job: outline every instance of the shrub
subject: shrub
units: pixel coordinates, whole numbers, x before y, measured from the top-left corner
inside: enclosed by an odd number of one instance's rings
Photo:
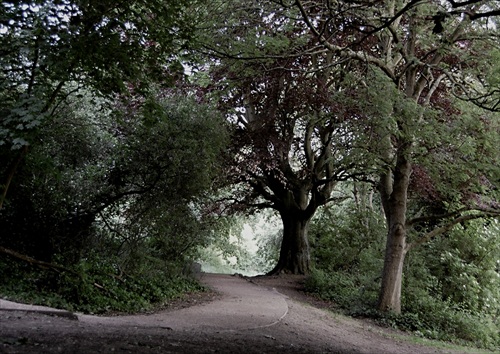
[[[347,308],[358,296],[359,289],[357,287],[352,277],[342,272],[331,273],[329,274],[321,270],[313,270],[311,274],[306,281],[306,287],[309,291],[320,295],[324,299],[332,301],[341,308]]]
[[[0,295],[14,300],[26,302],[88,313],[125,312],[136,312],[145,310],[165,303],[181,296],[187,292],[203,291],[203,287],[193,279],[180,274],[175,265],[171,265],[170,270],[166,268],[162,271],[151,271],[140,274],[128,275],[118,273],[116,263],[96,257],[82,261],[77,265],[66,270],[43,269],[27,265],[8,258],[0,258],[0,271],[5,275],[0,285]]]
[[[450,233],[425,244],[409,253],[405,262],[402,292],[402,315],[384,314],[375,310],[380,286],[379,282],[383,264],[382,258],[385,241],[385,233],[378,216],[368,211],[360,211],[354,208],[344,207],[337,210],[327,210],[311,226],[313,253],[316,268],[306,282],[306,289],[324,299],[332,301],[342,310],[354,316],[373,318],[381,324],[413,332],[424,337],[494,349],[500,348],[500,325],[498,317],[500,313],[500,278],[498,256],[500,249],[500,223],[494,220],[486,224],[480,220],[457,226]]]

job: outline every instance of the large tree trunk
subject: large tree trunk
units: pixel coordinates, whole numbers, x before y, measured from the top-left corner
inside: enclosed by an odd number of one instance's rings
[[[401,289],[403,273],[403,268],[406,252],[406,225],[407,195],[409,182],[411,171],[411,163],[407,155],[409,149],[401,148],[398,154],[396,165],[392,179],[390,174],[382,176],[381,193],[388,226],[388,230],[381,289],[379,296],[378,310],[385,312],[401,313]]]
[[[274,275],[282,273],[297,274],[308,274],[310,270],[310,250],[308,238],[308,230],[310,218],[290,212],[280,212],[283,225],[283,240],[281,244],[280,256],[277,265],[267,275]]]
[[[406,253],[405,248],[406,238],[404,229],[397,225],[393,225],[388,233],[381,287],[379,298],[378,309],[383,312],[388,312],[401,313],[401,291],[403,272],[403,266]]]

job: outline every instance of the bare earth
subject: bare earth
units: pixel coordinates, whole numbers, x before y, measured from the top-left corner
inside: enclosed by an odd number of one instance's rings
[[[262,277],[247,279],[238,276],[203,274],[202,281],[213,289],[214,293],[176,303],[169,308],[152,314],[106,317],[75,314],[37,306],[23,305],[0,300],[0,353],[235,353],[392,353],[403,354],[426,353],[455,353],[459,352],[411,343],[400,333],[374,326],[368,322],[355,320],[336,315],[324,309],[324,304],[300,292],[302,277],[296,276]]]

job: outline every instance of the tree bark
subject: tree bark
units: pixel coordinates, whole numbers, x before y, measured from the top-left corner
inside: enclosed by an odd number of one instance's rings
[[[406,238],[404,228],[398,226],[394,226],[389,230],[388,234],[382,278],[382,284],[379,296],[378,309],[383,312],[393,312],[398,314],[401,313],[401,290],[403,274],[403,266],[406,254],[405,247],[405,242]]]
[[[282,211],[280,214],[283,224],[283,239],[281,246],[279,259],[277,265],[267,275],[275,275],[283,273],[294,274],[309,274],[311,265],[310,262],[310,250],[308,238],[308,232],[310,217],[302,215],[298,212]]]
[[[401,313],[401,289],[403,274],[403,266],[407,250],[406,243],[406,227],[407,195],[411,171],[411,163],[408,156],[409,144],[399,149],[393,176],[392,186],[386,181],[382,181],[381,186],[381,196],[387,198],[383,203],[388,225],[388,231],[381,288],[379,296],[378,308],[380,311],[387,312]],[[392,189],[392,191],[383,190],[388,187]],[[390,174],[382,177],[390,178]]]
[[[8,172],[8,174],[6,182],[4,186],[3,187],[3,191],[1,196],[0,197],[0,209],[2,209],[3,205],[4,202],[7,196],[7,193],[11,183],[14,176],[17,171],[19,165],[28,151],[28,147],[29,146],[25,145],[22,150],[18,157],[12,165]]]

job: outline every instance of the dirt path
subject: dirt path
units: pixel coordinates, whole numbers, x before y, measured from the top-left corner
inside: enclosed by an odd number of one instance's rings
[[[107,317],[73,314],[65,312],[52,313],[52,309],[15,304],[0,300],[0,352],[11,353],[237,353],[394,353],[400,354],[427,353],[458,353],[453,351],[412,344],[400,338],[396,339],[364,322],[347,319],[298,301],[300,297],[295,288],[296,282],[292,281],[256,279],[251,282],[236,276],[204,274],[202,281],[221,294],[214,301],[201,303],[190,307],[144,315]]]

